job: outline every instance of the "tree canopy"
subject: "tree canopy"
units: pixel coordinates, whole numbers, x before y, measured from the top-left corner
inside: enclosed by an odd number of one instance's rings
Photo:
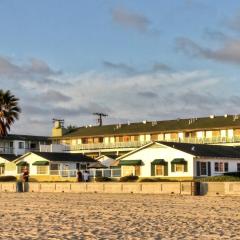
[[[17,98],[13,95],[11,93],[9,90],[5,91],[1,89],[0,90],[0,137],[3,137],[7,135],[10,130],[10,128],[13,124],[19,117],[19,112],[20,114],[21,110],[19,106],[19,99]]]

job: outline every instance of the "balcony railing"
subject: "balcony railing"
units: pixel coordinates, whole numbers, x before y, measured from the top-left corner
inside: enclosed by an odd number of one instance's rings
[[[137,148],[142,146],[152,141],[134,141],[132,142],[126,142],[106,143],[98,143],[86,144],[68,145],[64,145],[64,151],[69,151],[88,150],[109,149],[133,148]],[[240,143],[240,136],[236,136],[232,137],[221,137],[201,138],[187,138],[167,139],[162,140],[160,141],[173,142],[191,143],[200,144],[211,144],[232,143]]]
[[[135,141],[131,142],[125,142],[107,143],[100,143],[84,144],[70,145],[66,145],[64,150],[67,151],[87,150],[107,149],[125,148],[135,148],[140,147],[150,142],[151,141]]]
[[[20,154],[30,152],[39,152],[39,148],[19,148],[15,149],[17,148],[5,147],[0,147],[0,154]]]

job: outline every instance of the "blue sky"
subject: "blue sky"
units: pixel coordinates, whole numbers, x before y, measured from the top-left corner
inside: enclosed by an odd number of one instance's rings
[[[185,0],[166,1],[160,0],[105,1],[57,0],[26,1],[0,0],[0,78],[1,88],[10,90],[19,97],[22,110],[21,119],[14,125],[13,132],[32,134],[50,134],[51,122],[52,117],[64,118],[67,124],[73,124],[79,126],[87,124],[96,124],[95,117],[90,113],[102,110],[110,115],[105,123],[114,123],[132,121],[155,120],[205,116],[212,114],[222,115],[226,113],[236,114],[240,112],[238,106],[240,98],[239,68],[240,62],[240,1],[217,0],[209,1]]]

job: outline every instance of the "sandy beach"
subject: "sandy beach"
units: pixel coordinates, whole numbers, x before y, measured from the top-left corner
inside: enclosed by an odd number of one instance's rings
[[[142,195],[132,194],[82,194],[60,193],[0,193],[0,239],[240,239],[239,233],[240,229],[240,197],[203,197],[181,196]]]

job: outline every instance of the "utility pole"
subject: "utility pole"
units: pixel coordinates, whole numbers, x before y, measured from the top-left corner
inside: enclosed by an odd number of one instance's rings
[[[100,112],[100,114],[98,111],[97,113],[93,113],[93,115],[97,115],[98,117],[97,121],[99,124],[99,126],[102,126],[103,122],[102,119],[103,117],[107,117],[109,115]]]

